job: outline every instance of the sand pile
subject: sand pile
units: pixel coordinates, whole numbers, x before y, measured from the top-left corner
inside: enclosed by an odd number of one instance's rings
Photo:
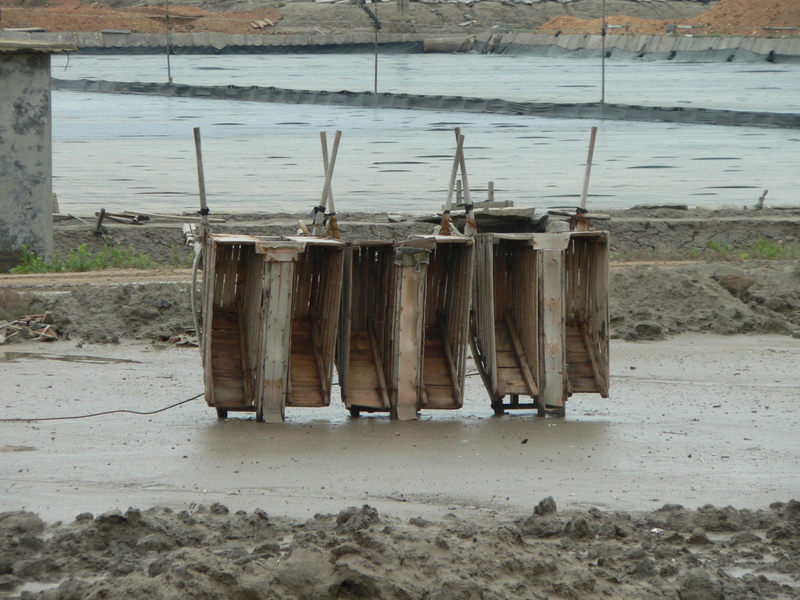
[[[646,19],[623,15],[609,15],[606,20],[607,24],[620,27],[611,29],[612,33],[665,34],[667,24],[694,26],[703,34],[758,35],[763,35],[767,33],[764,28],[779,27],[800,27],[800,4],[795,0],[720,0],[716,5],[695,18],[672,20]],[[600,18],[586,20],[563,14],[548,21],[540,28],[548,30],[560,30],[566,32],[601,33],[602,22]]]
[[[492,517],[469,521],[450,514],[438,523],[419,518],[403,521],[382,515],[368,506],[347,508],[336,515],[320,514],[305,523],[273,518],[261,510],[231,514],[220,504],[177,513],[166,507],[103,514],[95,518],[89,513],[80,514],[73,523],[46,525],[35,514],[23,512],[0,513],[0,590],[43,589],[23,596],[45,600],[155,598],[256,599],[354,599],[431,600],[531,598],[644,598],[663,597],[699,600],[800,597],[800,502],[773,503],[768,510],[740,510],[707,506],[694,511],[673,504],[643,515],[593,510],[558,514],[553,498],[546,498],[528,515],[509,522]]]
[[[686,23],[703,27],[703,32],[728,34],[742,33],[749,29],[752,34],[762,33],[759,29],[771,27],[791,27],[800,28],[800,3],[795,0],[722,0],[706,12]]]
[[[107,29],[126,30],[138,33],[162,33],[166,32],[165,15],[165,5],[126,7],[115,4],[116,8],[100,2],[82,2],[78,0],[50,0],[45,3],[1,1],[0,28],[43,27],[49,32],[96,31]],[[283,16],[277,8],[268,8],[232,13],[217,13],[194,6],[169,5],[170,31],[179,33],[211,31],[225,33],[258,33],[262,28],[279,21]]]

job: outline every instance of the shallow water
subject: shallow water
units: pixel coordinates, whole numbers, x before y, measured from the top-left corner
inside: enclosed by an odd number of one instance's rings
[[[208,200],[212,211],[305,211],[319,202],[323,181],[318,132],[342,129],[343,135],[333,183],[337,210],[437,211],[444,202],[455,143],[452,128],[461,125],[466,135],[466,157],[474,199],[484,199],[487,181],[494,180],[497,200],[513,200],[517,206],[575,206],[581,189],[590,127],[599,126],[588,206],[622,208],[641,203],[678,202],[704,206],[755,204],[763,189],[769,189],[768,204],[798,204],[800,132],[792,130],[584,120],[385,109],[372,109],[59,92],[53,94],[54,186],[63,212],[89,213],[99,209],[179,212],[197,209],[197,188],[192,127],[201,126]],[[598,61],[586,59],[455,55],[380,56],[379,91],[500,97],[508,99],[562,102],[597,101],[599,93]],[[763,64],[700,64],[609,61],[606,101],[623,103],[794,112],[800,109],[800,67]],[[363,90],[372,88],[372,57],[364,55],[178,56],[172,58],[174,82],[210,85],[271,85],[294,88]],[[54,77],[157,81],[166,79],[165,58],[155,56],[78,57],[52,59]]]

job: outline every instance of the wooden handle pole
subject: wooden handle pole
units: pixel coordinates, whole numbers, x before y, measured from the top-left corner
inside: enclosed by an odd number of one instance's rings
[[[477,232],[477,228],[475,224],[474,215],[474,210],[472,205],[470,189],[464,153],[462,148],[460,159],[461,180],[463,184],[464,192],[464,203],[466,207],[465,222],[464,234],[471,235]],[[463,138],[460,127],[456,127],[455,130],[457,137]]]
[[[465,160],[463,149],[463,142],[462,140],[462,151],[460,155],[460,162],[461,178],[464,189],[464,202],[467,206],[471,205],[471,199]],[[463,141],[464,137],[461,133],[461,128],[456,126],[455,131],[457,139],[461,138]]]
[[[597,131],[597,127],[593,126],[591,130],[589,148],[581,196],[579,205],[581,209],[586,209],[586,204],[590,177]]]
[[[342,132],[338,130],[336,130],[329,162],[326,171],[326,177],[322,195],[321,203],[320,204],[327,207],[327,203],[328,199],[331,195],[331,186],[333,173],[338,152],[339,145]]]
[[[313,235],[319,235],[319,229],[322,224],[324,216],[323,213],[327,206],[328,198],[331,194],[331,187],[332,177],[335,165],[341,135],[341,131],[337,130],[335,134],[333,145],[331,152],[330,158],[327,165],[325,179],[319,206],[322,207],[323,211],[315,214],[313,226]],[[325,141],[328,139],[325,136]]]
[[[457,136],[457,147],[452,167],[447,198],[445,205],[445,211],[450,211],[452,206],[452,200],[454,192],[457,175],[463,149],[464,136]]]
[[[202,236],[206,236],[208,225],[208,210],[206,198],[206,194],[202,156],[200,129],[198,126],[193,129],[195,142],[199,191],[199,195],[201,210],[200,212],[203,228]]]
[[[327,178],[329,163],[327,140],[327,135],[325,131],[321,131],[320,134],[322,149],[324,171]],[[322,203],[323,206],[330,207],[330,212],[335,212],[332,185],[328,192],[328,197]],[[337,131],[337,135],[341,137],[341,132]]]

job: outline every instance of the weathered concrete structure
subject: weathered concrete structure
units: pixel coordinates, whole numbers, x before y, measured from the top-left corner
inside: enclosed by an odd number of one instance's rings
[[[50,82],[50,54],[75,49],[73,44],[37,42],[23,42],[0,39],[0,271],[6,271],[19,262],[22,246],[26,245],[38,254],[49,258],[53,248],[52,229],[51,119]]]

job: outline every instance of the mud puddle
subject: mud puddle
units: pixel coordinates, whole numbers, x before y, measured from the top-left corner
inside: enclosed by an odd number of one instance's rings
[[[27,352],[0,352],[0,363],[15,363],[24,360],[48,360],[78,363],[103,364],[136,363],[140,363],[140,361],[98,356],[58,354]]]

